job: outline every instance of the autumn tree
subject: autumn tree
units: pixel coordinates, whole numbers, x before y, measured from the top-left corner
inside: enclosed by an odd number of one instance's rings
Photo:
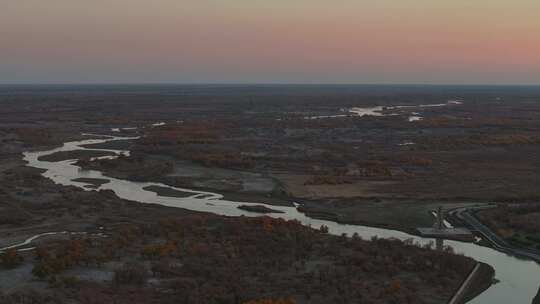
[[[144,285],[146,281],[148,274],[146,269],[143,264],[130,263],[126,264],[120,268],[115,270],[113,280],[115,284],[120,285],[125,285],[123,284],[132,285]]]
[[[328,233],[329,231],[329,227],[325,225],[321,225],[320,230],[319,228],[320,232],[324,233]]]
[[[285,298],[287,299],[265,299],[253,300],[246,302],[242,303],[245,304],[296,304],[296,302],[294,299],[290,298]]]
[[[11,248],[0,254],[0,261],[3,267],[9,269],[14,268],[22,264],[23,260],[24,260],[22,256],[20,256],[15,248]]]

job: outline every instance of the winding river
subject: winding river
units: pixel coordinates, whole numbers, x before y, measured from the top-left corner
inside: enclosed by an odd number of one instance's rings
[[[24,158],[29,166],[46,170],[42,175],[51,179],[58,184],[76,186],[88,191],[95,190],[112,190],[121,198],[133,201],[156,204],[228,216],[260,216],[258,214],[238,209],[239,205],[263,205],[251,203],[224,200],[222,195],[215,193],[173,187],[159,183],[147,182],[136,182],[108,177],[99,171],[91,170],[83,170],[75,164],[77,160],[68,160],[57,162],[39,161],[39,157],[63,151],[85,150],[84,145],[101,143],[132,138],[109,136],[93,135],[96,139],[67,142],[61,147],[45,151],[33,152],[24,152]],[[455,241],[445,241],[446,245],[453,247],[454,251],[488,264],[495,268],[497,279],[501,281],[494,285],[474,299],[470,303],[494,304],[499,303],[504,304],[515,303],[530,304],[537,292],[540,284],[540,265],[532,261],[520,259],[492,249],[471,243]],[[336,235],[357,233],[366,240],[374,236],[384,238],[411,239],[421,244],[433,243],[433,239],[423,238],[398,231],[357,225],[343,224],[311,218],[300,212],[294,207],[267,205],[267,207],[285,212],[266,215],[290,220],[295,219],[306,225],[318,228],[322,225],[329,226],[329,232]],[[194,194],[192,196],[181,198],[163,196],[143,189],[149,186],[159,186]],[[90,189],[87,183],[72,181],[79,178],[87,178],[106,179],[110,181],[98,187]],[[87,149],[113,152],[117,155],[129,154],[129,150],[93,149]]]

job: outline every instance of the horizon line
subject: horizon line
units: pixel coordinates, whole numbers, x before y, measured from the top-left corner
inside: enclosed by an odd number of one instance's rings
[[[166,86],[181,86],[185,85],[198,86],[276,86],[412,86],[420,87],[423,86],[451,86],[474,87],[482,86],[495,87],[540,87],[540,84],[522,84],[500,83],[480,83],[476,84],[456,83],[344,83],[322,83],[301,83],[303,82],[293,83],[265,82],[179,82],[12,82],[14,83],[6,82],[0,82],[0,86],[117,86],[121,85],[128,86],[132,86],[153,85],[157,86],[161,85]]]

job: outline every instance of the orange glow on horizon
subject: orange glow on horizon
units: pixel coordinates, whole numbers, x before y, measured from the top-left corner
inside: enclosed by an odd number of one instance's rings
[[[441,83],[540,83],[540,18],[536,17],[540,2],[525,0],[512,3],[497,0],[451,1],[404,0],[399,2],[386,0],[376,2],[344,0],[338,4],[320,0],[297,0],[284,2],[207,0],[198,2],[123,0],[82,2],[65,0],[46,1],[28,0],[8,2],[0,13],[0,83],[14,77],[23,80],[74,80],[136,81],[217,82],[253,81],[264,82],[337,82],[360,83],[368,82]],[[1,70],[9,71],[11,75],[3,75]]]

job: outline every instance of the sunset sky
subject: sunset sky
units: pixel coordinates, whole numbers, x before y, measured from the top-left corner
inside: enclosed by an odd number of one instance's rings
[[[0,0],[0,83],[151,83],[158,82],[181,83],[402,83],[455,84],[540,84],[540,1],[536,0],[298,0],[150,0]]]

